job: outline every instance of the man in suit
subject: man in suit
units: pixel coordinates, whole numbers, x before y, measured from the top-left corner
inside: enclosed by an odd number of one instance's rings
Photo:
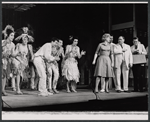
[[[115,87],[115,91],[117,89],[116,80],[115,73],[114,75],[115,71],[115,68],[113,66],[113,72],[114,76],[113,79]],[[113,35],[112,37],[111,35],[110,40],[111,47],[113,50],[114,52],[114,47],[117,45],[113,43]]]
[[[142,92],[143,90],[143,84],[145,80],[145,69],[144,64],[134,64],[132,70],[133,70],[134,82],[134,90],[135,92],[140,91]],[[137,54],[142,55],[146,55],[147,53],[145,48],[143,44],[140,43],[137,37],[134,37],[133,40],[133,44],[134,44],[131,48],[132,54],[135,55]]]
[[[118,44],[116,44],[116,46],[114,48],[114,66],[115,70],[116,82],[116,91],[119,93],[123,91],[126,92],[130,92],[128,88],[128,83],[129,69],[132,67],[133,63],[133,59],[131,51],[130,46],[124,43],[125,39],[123,36],[120,36],[118,39]],[[121,80],[120,82],[121,75],[121,71],[122,69],[123,79],[123,89],[121,89]]]

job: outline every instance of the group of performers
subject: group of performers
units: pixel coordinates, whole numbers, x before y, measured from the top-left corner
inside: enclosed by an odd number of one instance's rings
[[[133,55],[147,55],[147,52],[144,46],[138,39],[138,37],[134,37],[133,40],[133,46],[131,46],[125,43],[125,39],[123,36],[119,36],[117,45],[113,43],[113,36],[111,36],[111,35],[107,33],[102,36],[102,40],[103,42],[99,44],[95,53],[93,61],[93,64],[96,64],[95,69],[94,75],[96,78],[96,83],[94,92],[97,93],[99,92],[98,87],[101,80],[101,88],[100,92],[102,93],[104,92],[109,93],[108,86],[108,84],[110,80],[110,78],[113,78],[114,83],[116,92],[120,93],[123,92],[129,93],[132,91],[128,89],[129,79],[129,73],[130,69],[132,69],[134,78],[134,92],[143,91],[143,86],[148,83],[145,83],[145,78],[144,74],[145,74],[144,66],[145,64],[144,63],[138,64],[133,64]],[[121,72],[123,75],[123,86],[121,89]]]
[[[79,81],[80,73],[79,74],[78,63],[76,58],[81,58],[87,52],[83,51],[80,52],[80,48],[77,46],[78,42],[78,38],[71,36],[69,38],[72,44],[66,46],[65,52],[63,46],[63,40],[53,37],[51,41],[46,43],[42,46],[34,53],[33,50],[32,42],[34,42],[34,39],[28,27],[24,27],[20,29],[18,36],[14,38],[16,33],[11,25],[7,25],[3,31],[4,38],[2,41],[2,95],[5,96],[9,95],[5,92],[6,80],[11,79],[13,91],[16,91],[16,94],[21,95],[23,94],[20,87],[20,83],[25,77],[25,72],[30,74],[31,89],[37,89],[40,93],[37,95],[44,96],[52,95],[55,93],[60,93],[57,89],[58,80],[60,76],[59,74],[61,70],[61,74],[66,81],[66,88],[68,93],[72,92],[76,92],[76,85]],[[118,39],[118,43],[116,44],[112,43],[114,37],[107,33],[105,33],[102,37],[103,42],[99,44],[95,53],[94,58],[92,64],[95,65],[96,63],[94,75],[96,77],[96,81],[94,93],[99,93],[98,87],[101,80],[101,88],[100,92],[104,92],[109,93],[108,87],[110,78],[113,78],[116,90],[118,93],[123,92],[130,92],[128,88],[129,70],[133,67],[133,73],[135,78],[134,81],[134,91],[142,90],[141,80],[140,75],[136,73],[141,68],[142,64],[138,65],[133,65],[133,54],[139,54],[146,55],[147,53],[145,49],[144,45],[139,42],[137,37],[133,39],[134,45],[131,47],[124,43],[125,39],[122,35]],[[123,74],[123,88],[121,88],[121,79],[120,81],[121,74],[121,70]],[[62,56],[61,68],[59,68],[58,62],[60,59]],[[17,43],[16,45],[13,43],[14,39]]]
[[[80,72],[79,74],[78,63],[75,57],[81,58],[87,52],[83,51],[80,52],[80,48],[77,46],[78,42],[78,38],[76,38],[72,36],[69,37],[72,42],[72,44],[66,46],[66,50],[64,53],[63,45],[63,41],[60,39],[54,38],[49,42],[45,44],[36,51],[38,52],[33,53],[33,47],[30,43],[34,42],[34,38],[33,37],[30,33],[30,31],[28,27],[24,27],[19,30],[21,30],[19,36],[14,39],[15,33],[14,29],[11,25],[7,25],[3,32],[4,38],[2,41],[2,93],[3,97],[9,95],[5,92],[6,80],[11,79],[13,91],[16,91],[16,94],[21,95],[23,94],[20,87],[20,81],[24,79],[25,75],[25,71],[30,72],[31,78],[31,89],[36,89],[40,92],[39,93],[38,95],[43,96],[53,95],[55,93],[60,93],[56,89],[59,76],[59,67],[57,62],[60,60],[60,56],[62,56],[62,60],[61,67],[62,75],[67,81],[66,85],[68,93],[73,92],[77,92],[76,89],[76,83],[79,82]],[[17,42],[16,46],[13,42],[13,39]],[[35,79],[35,75],[38,76],[38,79]]]

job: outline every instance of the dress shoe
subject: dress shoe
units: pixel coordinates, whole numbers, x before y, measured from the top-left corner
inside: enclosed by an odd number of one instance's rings
[[[104,92],[109,93],[109,91],[107,90]]]
[[[98,93],[98,91],[94,91],[94,93]]]
[[[121,93],[121,90],[118,90],[115,92],[120,93]]]
[[[138,90],[134,90],[131,92],[138,92]]]
[[[121,89],[119,90],[122,92],[125,90]]]
[[[132,93],[131,92],[130,90],[124,90],[124,92],[128,93]]]

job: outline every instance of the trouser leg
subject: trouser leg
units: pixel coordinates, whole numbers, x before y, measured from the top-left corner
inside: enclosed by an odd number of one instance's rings
[[[129,73],[129,68],[128,70],[124,61],[123,63],[122,69],[123,77],[123,90],[128,91],[128,83],[129,77],[128,79]]]
[[[37,70],[39,77],[39,89],[41,96],[42,94],[45,95],[47,94],[46,83],[46,68],[44,60],[40,57],[36,57],[33,62],[34,62],[34,64]]]

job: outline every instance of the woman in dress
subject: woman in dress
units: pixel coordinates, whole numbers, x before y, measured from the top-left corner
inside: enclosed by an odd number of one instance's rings
[[[113,77],[112,68],[114,62],[113,57],[113,51],[110,44],[109,45],[110,41],[110,36],[111,38],[110,34],[105,34],[102,36],[102,40],[103,42],[99,44],[95,53],[93,63],[94,64],[96,63],[95,71],[94,75],[96,78],[95,93],[98,93],[98,86],[101,78],[101,82],[105,83],[101,86],[101,92],[105,92],[106,90],[106,93],[109,93],[108,86],[108,82],[110,77]],[[111,56],[111,61],[110,59]]]
[[[4,36],[4,40],[2,40],[2,96],[7,96],[6,91],[5,93],[6,80],[8,80],[10,76],[11,72],[11,68],[10,70],[11,66],[10,67],[12,59],[13,58],[12,56],[13,50],[14,52],[15,46],[13,42],[12,42],[14,38],[14,30],[12,26],[8,25],[7,25],[3,32]]]
[[[81,54],[80,52],[80,48],[76,45],[78,44],[78,40],[77,38],[73,38],[72,41],[74,42],[70,45],[67,45],[65,55],[65,60],[63,64],[62,75],[63,76],[64,76],[66,80],[67,78],[67,91],[68,93],[72,91],[73,92],[77,92],[76,89],[76,83],[80,82],[79,81],[80,74],[79,73],[78,67],[78,63],[76,59],[75,59],[76,57],[81,58],[83,54],[84,55],[85,55],[85,51],[81,51]],[[71,90],[69,86],[69,85],[71,85]]]
[[[16,86],[17,87],[16,91],[18,95],[19,95],[23,94],[20,89],[20,78],[21,76],[23,80],[23,72],[26,68],[28,65],[28,61],[27,56],[28,52],[28,48],[27,46],[28,42],[33,42],[33,38],[26,33],[24,33],[22,34],[15,39],[16,41],[20,41],[21,39],[21,43],[19,43],[17,44],[13,55],[14,55],[15,59],[14,57],[12,64],[13,62],[13,76],[17,77],[16,78],[17,83]]]

